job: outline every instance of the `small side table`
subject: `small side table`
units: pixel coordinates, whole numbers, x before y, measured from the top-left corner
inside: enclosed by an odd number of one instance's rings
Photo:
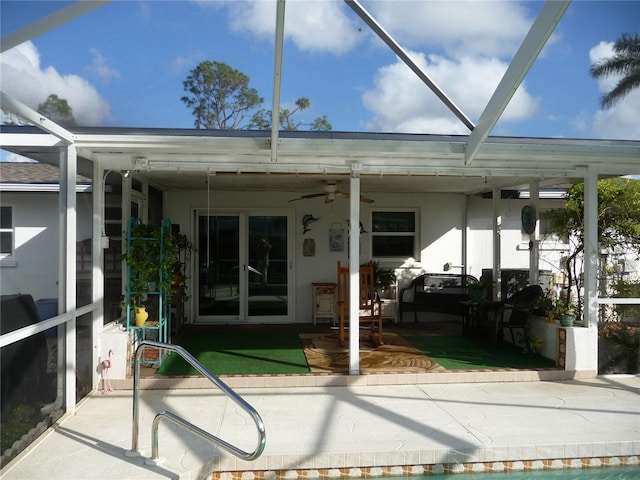
[[[382,303],[382,315],[383,319],[393,320],[394,325],[398,323],[398,316],[397,312],[398,308],[398,302],[394,299],[390,299],[385,298],[381,299]]]
[[[313,324],[315,326],[319,318],[326,318],[331,320],[332,325],[335,325],[336,317],[336,306],[337,302],[336,291],[337,283],[312,283],[313,291]]]

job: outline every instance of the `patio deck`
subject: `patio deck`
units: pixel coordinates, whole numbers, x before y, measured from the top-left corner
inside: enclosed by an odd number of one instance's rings
[[[287,387],[243,387],[236,390],[263,416],[268,440],[263,455],[254,462],[240,461],[168,423],[161,423],[159,435],[160,455],[166,459],[160,466],[146,466],[144,457],[128,458],[124,452],[131,448],[131,423],[132,392],[126,389],[107,396],[96,392],[81,402],[75,415],[66,419],[1,472],[4,480],[44,478],[53,479],[226,479],[239,478],[269,479],[326,478],[415,474],[428,472],[597,467],[604,465],[636,465],[629,471],[633,476],[640,472],[640,376],[618,376],[551,382],[424,384],[366,385],[378,375],[334,378],[349,378],[348,386],[295,386],[295,378],[289,378]],[[208,389],[144,390],[141,395],[140,447],[150,456],[151,422],[156,412],[168,409],[250,452],[256,445],[255,429],[219,391]]]

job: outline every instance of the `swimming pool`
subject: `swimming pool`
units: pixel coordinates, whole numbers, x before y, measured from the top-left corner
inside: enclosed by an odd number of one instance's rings
[[[384,480],[499,480],[561,480],[633,480],[640,479],[640,466],[636,465],[629,466],[609,467],[578,469],[538,470],[516,471],[493,473],[436,474],[432,475],[409,477],[385,477]]]

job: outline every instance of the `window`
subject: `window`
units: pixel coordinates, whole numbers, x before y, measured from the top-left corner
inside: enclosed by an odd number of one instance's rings
[[[14,240],[13,213],[11,206],[0,206],[0,258],[4,258],[13,256]]]
[[[372,231],[371,235],[372,247],[372,258],[404,258],[415,257],[417,241],[416,226],[416,211],[374,211],[372,214]]]

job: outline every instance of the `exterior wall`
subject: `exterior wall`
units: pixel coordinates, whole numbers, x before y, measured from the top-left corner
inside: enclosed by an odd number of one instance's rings
[[[3,295],[20,293],[29,294],[36,300],[43,298],[57,298],[58,294],[59,232],[58,193],[19,193],[3,192],[2,197],[2,204],[12,206],[15,232],[14,262],[0,263],[0,287]],[[78,240],[91,239],[92,215],[91,195],[80,194],[78,198],[77,210]]]
[[[165,214],[174,223],[180,224],[180,231],[193,239],[193,210],[206,211],[208,203],[212,212],[229,211],[265,212],[271,210],[293,214],[294,230],[293,262],[295,289],[295,306],[291,321],[295,323],[307,323],[311,320],[312,282],[336,282],[336,261],[349,262],[347,243],[343,252],[330,252],[329,247],[329,229],[340,226],[347,233],[349,214],[349,201],[341,198],[327,205],[319,198],[289,202],[290,199],[300,197],[298,192],[247,192],[211,191],[208,199],[206,190],[197,191],[165,193]],[[371,259],[371,212],[378,209],[416,209],[420,244],[414,257],[395,261],[383,260],[381,266],[396,269],[400,288],[421,272],[442,272],[447,262],[457,265],[463,265],[463,235],[467,197],[461,194],[411,194],[362,192],[376,200],[374,204],[361,204],[361,218],[365,233],[360,234],[361,264]],[[469,273],[480,278],[483,269],[492,267],[492,200],[468,197],[469,241]],[[528,242],[520,231],[520,211],[528,200],[503,200],[502,267],[527,269],[529,262]],[[315,239],[315,256],[304,256],[302,245],[305,239]],[[303,231],[302,216],[310,214],[319,220],[310,224],[308,233]],[[547,208],[558,206],[558,201],[547,201],[542,204]]]

